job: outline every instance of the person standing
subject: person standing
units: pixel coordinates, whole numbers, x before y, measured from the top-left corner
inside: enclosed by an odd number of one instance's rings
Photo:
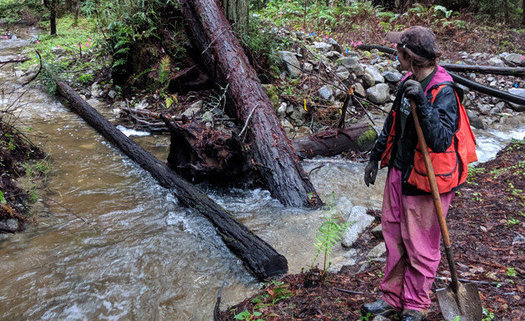
[[[389,167],[384,192],[381,224],[387,251],[385,274],[380,286],[383,295],[381,299],[363,306],[361,313],[386,316],[400,314],[402,321],[424,321],[430,304],[430,291],[441,259],[440,250],[441,233],[421,151],[411,111],[410,101],[414,101],[425,139],[428,144],[445,216],[454,195],[454,190],[466,181],[469,163],[477,160],[475,152],[475,141],[466,112],[461,103],[462,92],[453,82],[452,77],[436,62],[441,54],[435,35],[430,29],[420,26],[413,26],[402,32],[391,32],[386,35],[387,40],[397,44],[397,52],[401,70],[409,71],[400,84],[392,109],[386,119],[383,129],[376,142],[365,170],[365,185],[374,184],[380,162],[382,167]]]

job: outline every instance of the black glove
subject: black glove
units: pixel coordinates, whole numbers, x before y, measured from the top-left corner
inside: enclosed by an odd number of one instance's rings
[[[366,165],[365,170],[364,181],[367,186],[367,188],[370,184],[374,185],[378,170],[378,162],[373,160],[370,160],[368,164]]]
[[[420,106],[426,103],[426,99],[423,88],[422,87],[420,82],[413,80],[408,80],[404,83],[403,87],[404,91],[404,95],[406,98],[415,102],[417,106]]]

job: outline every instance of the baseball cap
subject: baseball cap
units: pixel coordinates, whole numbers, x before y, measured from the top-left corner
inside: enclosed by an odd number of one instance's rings
[[[430,29],[422,26],[413,26],[402,32],[388,32],[386,35],[386,39],[403,47],[403,48],[407,48],[413,53],[424,58],[431,59],[431,60],[436,58],[440,55],[439,48],[435,35]]]

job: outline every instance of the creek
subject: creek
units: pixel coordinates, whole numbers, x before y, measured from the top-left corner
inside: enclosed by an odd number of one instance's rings
[[[181,207],[168,190],[162,188],[143,170],[120,153],[58,100],[50,96],[40,86],[32,85],[22,88],[11,65],[0,67],[0,86],[6,93],[0,104],[5,105],[15,101],[20,93],[25,92],[16,105],[22,128],[32,128],[28,135],[50,155],[51,168],[47,184],[33,210],[37,224],[30,225],[24,233],[0,236],[0,320],[211,320],[218,289],[223,288],[223,307],[236,303],[256,292],[259,285],[236,258],[226,248],[210,223],[192,210]],[[297,273],[310,265],[315,253],[314,243],[315,233],[326,212],[283,207],[264,190],[219,190],[201,186],[214,200],[231,212],[233,216],[273,246],[288,259],[290,273]],[[380,208],[385,171],[381,169],[375,186],[367,189],[362,180],[364,164],[337,158],[304,161],[304,165],[321,197],[328,201],[333,191],[334,209],[345,216],[353,205]],[[478,131],[478,139],[484,160],[491,157],[512,138],[502,131]],[[129,131],[134,140],[161,159],[166,159],[169,146],[169,137],[146,135]],[[0,56],[10,56],[22,51],[36,31],[30,30],[16,40],[0,41]],[[110,120],[116,120],[111,107],[91,99],[91,104]],[[523,138],[525,127],[513,128],[516,138]],[[340,247],[334,251],[334,263],[341,259],[343,251]]]

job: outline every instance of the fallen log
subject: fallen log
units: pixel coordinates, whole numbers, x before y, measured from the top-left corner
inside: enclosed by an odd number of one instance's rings
[[[449,72],[455,82],[461,84],[479,92],[498,98],[521,105],[525,105],[525,98],[503,91],[492,88],[478,83],[463,77],[451,72]]]
[[[318,133],[312,136],[300,138],[293,141],[293,145],[299,157],[303,158],[311,158],[315,156],[333,156],[349,150],[360,151],[365,151],[370,149],[373,145],[378,135],[371,125],[364,124],[343,128],[332,129]]]
[[[449,71],[458,72],[471,72],[485,74],[509,75],[513,76],[517,76],[517,77],[525,75],[525,68],[521,67],[507,67],[485,66],[473,65],[453,64],[449,64],[441,63],[440,65],[444,68]]]
[[[201,64],[207,69],[211,79],[217,80],[223,88],[228,87],[229,107],[235,107],[227,111],[239,120],[246,130],[246,136],[252,157],[251,162],[255,165],[271,194],[283,204],[289,206],[300,206],[319,207],[322,203],[301,164],[271,104],[258,79],[256,72],[250,64],[244,50],[235,36],[217,0],[182,0],[183,10],[188,36],[202,60]]]
[[[241,259],[257,279],[264,280],[286,273],[288,269],[286,258],[278,253],[267,243],[254,234],[246,227],[233,218],[230,214],[212,200],[208,196],[173,172],[163,163],[121,132],[78,95],[72,88],[62,81],[56,81],[58,93],[68,100],[70,108],[82,117],[85,121],[125,154],[153,176],[163,187],[171,189],[181,204],[195,210],[207,218],[215,227],[226,245],[237,257]]]

